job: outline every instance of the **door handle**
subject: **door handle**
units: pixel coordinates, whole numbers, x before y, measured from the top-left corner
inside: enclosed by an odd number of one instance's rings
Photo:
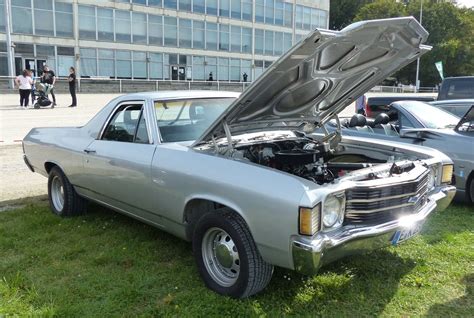
[[[88,154],[92,153],[96,153],[96,151],[94,150],[88,149],[84,149],[84,152]]]

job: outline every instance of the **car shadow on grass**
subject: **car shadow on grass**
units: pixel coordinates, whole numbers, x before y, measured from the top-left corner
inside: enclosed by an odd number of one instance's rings
[[[368,254],[349,257],[324,267],[317,276],[308,277],[286,269],[276,268],[271,282],[267,288],[259,294],[246,300],[235,300],[226,298],[225,302],[234,304],[243,312],[256,314],[260,311],[270,316],[285,314],[298,314],[343,316],[352,315],[377,315],[381,313],[397,291],[401,279],[415,267],[415,262],[409,258],[402,258],[392,251],[385,249],[381,249]],[[195,286],[187,288],[186,295],[177,293],[173,295],[174,303],[179,303],[194,293],[193,303],[199,306],[201,314],[211,313],[221,306],[222,312],[227,312],[228,308],[223,305],[216,305],[215,301],[219,301],[222,297],[205,288],[204,284],[200,279],[193,262],[191,246],[187,243],[177,244],[180,240],[157,229],[154,235],[164,244],[174,244],[174,255],[169,255],[171,261],[185,262],[188,266],[189,274],[194,276],[190,280],[195,282]],[[100,219],[109,217],[110,210],[93,206],[88,217]],[[128,218],[116,216],[117,222],[133,230],[137,226],[143,226],[138,221],[134,221]],[[174,283],[180,284],[178,274]],[[154,232],[151,227],[144,232]],[[209,308],[209,303],[213,303],[213,309]],[[156,270],[155,275],[161,275]],[[161,257],[163,251],[159,251]],[[143,232],[137,235],[144,235]]]

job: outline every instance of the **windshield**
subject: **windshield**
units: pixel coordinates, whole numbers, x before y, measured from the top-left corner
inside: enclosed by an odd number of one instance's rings
[[[236,99],[232,98],[218,98],[198,99],[189,99],[165,101],[155,101],[154,106],[158,125],[160,132],[162,142],[168,142],[191,141],[197,139],[222,113]]]
[[[448,128],[454,128],[459,123],[460,118],[445,111],[425,103],[421,102],[414,102],[410,103],[406,103],[403,105],[405,109],[411,113],[427,128],[437,129]]]

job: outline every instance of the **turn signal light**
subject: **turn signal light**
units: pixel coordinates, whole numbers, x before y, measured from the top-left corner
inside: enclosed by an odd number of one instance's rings
[[[450,165],[443,165],[442,170],[442,177],[441,182],[444,183],[448,183],[448,184],[452,182],[453,169],[453,165],[449,164]]]
[[[315,234],[319,229],[319,224],[321,207],[320,203],[313,208],[307,208],[301,207],[299,210],[299,233],[302,235],[306,235],[311,236]]]

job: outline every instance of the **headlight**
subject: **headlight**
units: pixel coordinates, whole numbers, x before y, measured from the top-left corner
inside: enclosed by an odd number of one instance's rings
[[[430,166],[429,168],[430,172],[429,172],[427,185],[428,189],[428,191],[431,191],[436,186],[437,172],[437,167],[435,166]]]
[[[319,222],[320,218],[321,204],[319,204],[312,208],[308,208],[300,207],[299,212],[299,233],[303,235],[307,235],[311,236],[315,234],[319,229]]]
[[[323,224],[325,229],[334,228],[340,226],[342,223],[344,218],[345,202],[345,195],[342,193],[334,195],[334,194],[328,196],[324,202],[322,212]]]
[[[443,165],[441,183],[445,183],[450,184],[452,181],[453,169],[453,165],[451,164],[446,164],[448,165]]]

